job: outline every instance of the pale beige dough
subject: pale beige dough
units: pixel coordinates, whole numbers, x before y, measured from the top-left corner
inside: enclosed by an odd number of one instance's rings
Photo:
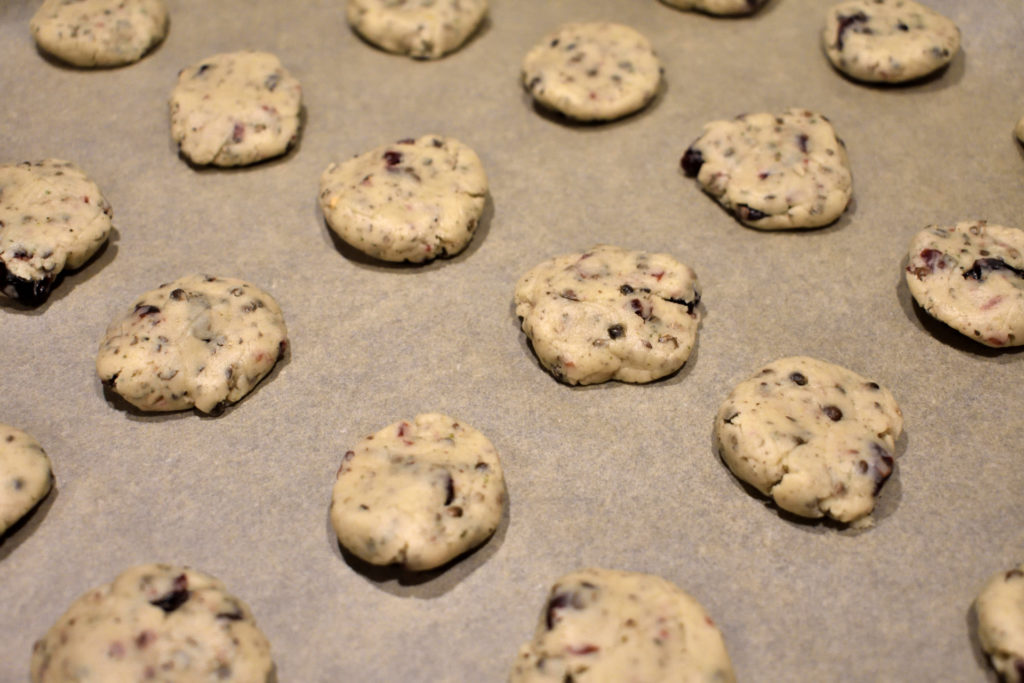
[[[47,495],[53,485],[50,460],[37,440],[25,432],[12,426],[0,424],[0,537]]]
[[[684,172],[697,180],[703,189],[747,226],[760,229],[785,229],[821,227],[835,221],[846,209],[852,194],[852,176],[845,148],[826,116],[804,109],[791,108],[778,115],[770,113],[745,114],[730,120],[718,120],[705,125],[702,135],[690,145],[681,161]]]
[[[694,10],[715,15],[740,15],[753,13],[765,4],[768,0],[661,0],[666,4],[684,10]]]
[[[360,441],[343,456],[332,495],[330,518],[341,545],[359,558],[375,565],[397,564],[416,571],[436,568],[483,543],[494,533],[502,517],[506,491],[498,454],[488,439],[476,429],[442,414],[430,413],[399,421]]]
[[[1024,344],[1024,231],[1016,228],[988,224],[984,221],[964,221],[951,226],[929,226],[917,233],[911,241],[905,275],[909,290],[917,302],[927,313],[974,340],[991,347],[1018,346]]]
[[[960,34],[958,27],[948,18],[913,0],[850,0],[833,6],[827,13],[822,40],[827,57],[837,69],[855,79],[867,82],[899,83],[923,77],[948,64],[959,50]]]
[[[74,163],[58,159],[47,159],[40,161],[0,166],[0,293],[30,305],[42,303],[48,296],[59,275],[65,268],[72,269],[80,267],[106,242],[112,227],[112,209],[94,182]]]
[[[890,391],[877,383],[840,366],[807,357],[790,357],[771,362],[751,378],[737,385],[718,411],[714,429],[721,458],[735,475],[774,500],[779,507],[801,517],[816,518],[827,516],[846,524],[864,519],[874,510],[876,494],[893,470],[895,442],[902,431],[902,413]]]
[[[287,346],[287,332],[281,308],[268,293],[242,280],[200,275],[190,275],[162,286],[139,297],[133,307],[110,324],[100,345],[96,363],[98,375],[105,385],[136,407],[148,411],[174,411],[194,407],[205,413],[216,412],[228,404],[238,401],[251,391],[285,353]]]
[[[594,121],[617,119],[639,110],[653,99],[660,86],[662,67],[648,40],[633,28],[616,23],[596,22],[567,24],[547,35],[525,55],[522,66],[522,82],[533,98],[542,105],[577,120]]]
[[[170,117],[172,138],[184,156],[197,165],[235,166],[246,165],[283,154],[298,140],[303,93],[299,81],[286,70],[276,56],[267,52],[241,51],[213,55],[182,70],[170,97]]]
[[[216,680],[241,683],[270,683],[274,669],[269,642],[256,625],[248,605],[229,593],[219,579],[188,568],[156,564],[133,567],[118,575],[113,582],[96,587],[78,598],[33,647],[30,669],[32,683],[104,683],[154,680],[164,683],[196,683]]]
[[[165,37],[168,29],[168,13],[163,0],[45,0],[30,21],[30,30],[38,45],[46,52],[70,64],[85,67],[103,67],[124,65],[137,61]]]
[[[983,651],[988,655],[990,663],[1005,683],[1021,683],[1024,679],[1024,564],[1007,571],[1002,571],[992,576],[976,598],[974,605],[978,623],[978,636]]]
[[[549,259],[522,275],[515,288],[514,299],[517,315],[542,365],[558,379],[568,384],[592,384],[612,380],[637,383],[648,382],[673,373],[684,365],[695,343],[700,320],[700,290],[695,271],[668,254],[626,250],[617,246],[599,245],[587,251]]]
[[[421,59],[437,59],[461,47],[479,26],[487,12],[488,0],[348,0],[346,14],[349,24],[366,40],[387,51]]]
[[[736,680],[722,635],[708,614],[694,598],[669,581],[654,575],[605,569],[591,568],[573,572],[560,578],[551,589],[532,640],[520,649],[509,678],[510,683],[601,683],[613,681],[655,683],[730,683]]]
[[[485,205],[488,183],[482,163],[474,150],[454,139],[431,134],[415,139],[405,139],[394,144],[381,146],[341,163],[331,163],[320,178],[319,202],[329,227],[348,244],[370,256],[387,261],[420,263],[461,252],[472,239]]]

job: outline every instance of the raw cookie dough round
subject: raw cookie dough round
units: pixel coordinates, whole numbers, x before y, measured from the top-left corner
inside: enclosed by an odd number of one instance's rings
[[[950,227],[930,226],[917,233],[911,242],[905,276],[910,291],[916,301],[927,313],[974,340],[992,347],[1018,346],[1024,344],[1024,230],[996,225],[987,225],[985,221],[966,221]]]
[[[22,430],[5,424],[0,424],[0,536],[25,515],[40,501],[46,496],[52,486],[52,477],[50,460],[37,440]]]
[[[720,455],[734,475],[772,498],[779,507],[801,517],[817,518],[827,516],[847,524],[867,517],[875,506],[875,495],[892,471],[895,441],[902,431],[902,414],[891,393],[885,387],[842,367],[808,357],[787,357],[769,364],[753,377],[739,384],[721,406],[714,425]]]
[[[684,10],[694,10],[714,15],[738,15],[751,14],[765,4],[768,0],[661,0],[666,4]]]
[[[1021,117],[1018,121],[1015,127],[1015,134],[1017,139],[1024,145],[1024,117]]]
[[[852,178],[844,143],[838,137],[826,116],[803,109],[791,108],[778,115],[767,113],[745,114],[730,120],[714,121],[705,125],[703,133],[685,152],[680,164],[687,176],[696,178],[703,189],[746,225],[760,229],[785,229],[821,227],[837,220],[849,203],[852,192]]]
[[[536,101],[571,118],[583,121],[611,120],[625,116],[642,108],[655,96],[661,81],[662,67],[648,40],[636,30],[620,24],[600,22],[567,24],[547,36],[525,56],[522,66],[522,82]]]
[[[700,288],[694,271],[668,254],[625,250],[616,246],[598,245],[586,252],[559,256],[537,265],[520,278],[513,293],[517,314],[541,364],[559,380],[568,384],[593,384],[611,380],[639,383],[648,382],[673,373],[684,365],[695,342],[700,320]]]
[[[268,640],[255,624],[249,606],[227,592],[225,586],[213,577],[188,568],[156,564],[133,567],[123,572],[110,583],[94,588],[77,599],[40,640],[35,643],[31,659],[31,682],[36,683],[59,683],[75,681],[133,681],[156,680],[165,682],[234,681],[241,683],[270,682],[274,669]]]
[[[40,161],[0,166],[0,293],[30,305],[38,305],[46,299],[59,275],[65,268],[74,269],[84,264],[106,241],[111,229],[112,210],[96,185],[73,163],[57,159],[47,159]]]
[[[562,576],[552,587],[532,640],[521,648],[510,675],[510,683],[562,683],[566,681],[681,681],[729,683],[736,679],[721,633],[699,603],[691,596],[667,580],[653,575],[604,569],[590,568]]]
[[[948,18],[913,0],[848,0],[832,7],[828,12],[822,36],[824,48],[831,63],[840,71],[859,81],[894,83],[909,81],[932,73],[949,63],[960,48],[960,32],[956,25]]]
[[[321,175],[319,201],[329,227],[348,244],[371,256],[385,261],[422,263],[438,257],[454,255],[466,247],[473,235],[484,208],[488,184],[482,163],[474,151],[457,140],[434,135],[427,135],[415,140],[407,139],[377,148],[341,163],[331,163]]]
[[[385,50],[419,59],[436,59],[460,48],[479,26],[488,9],[487,0],[413,0],[398,2],[394,0],[348,0],[346,14],[348,22],[364,39]]]
[[[236,166],[249,164],[284,154],[296,141],[299,134],[302,95],[300,83],[282,65],[277,56],[264,52],[243,51],[213,55],[182,70],[170,99],[171,135],[183,155],[197,165]]]
[[[217,412],[227,404],[239,401],[268,373],[287,348],[287,332],[281,310],[275,300],[264,291],[242,280],[191,274],[140,296],[131,310],[111,323],[100,345],[96,363],[98,374],[103,383],[139,409],[149,411],[174,411],[195,407],[205,413]]]
[[[163,0],[45,0],[30,22],[30,30],[39,47],[48,53],[70,64],[83,67],[102,66],[118,66],[136,62],[165,37],[168,27],[168,14]]]
[[[341,544],[354,555],[374,565],[398,564],[415,571],[434,569],[485,542],[495,531],[503,514],[505,487],[498,454],[487,438],[474,428],[441,414],[420,414],[410,421],[399,421],[366,438],[344,454],[332,495],[330,519]]]
[[[1024,679],[1024,564],[1013,569],[998,573],[991,577],[975,600],[975,610],[978,621],[978,635],[981,646],[993,667],[1005,683],[1021,683]]]

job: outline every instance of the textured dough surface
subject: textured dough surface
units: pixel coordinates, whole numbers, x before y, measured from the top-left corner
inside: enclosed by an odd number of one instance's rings
[[[277,56],[265,52],[241,51],[213,55],[182,70],[170,98],[171,135],[182,154],[198,165],[234,166],[250,164],[283,154],[298,139],[302,101],[301,84],[282,65]]]
[[[0,166],[0,292],[30,305],[39,304],[47,298],[59,274],[66,268],[74,269],[84,264],[106,241],[111,229],[112,209],[95,184],[73,163],[58,159],[47,159],[40,161]]]
[[[828,12],[822,36],[824,48],[831,63],[840,71],[855,79],[868,82],[899,83],[926,76],[949,63],[959,50],[960,34],[958,27],[948,18],[913,0],[851,0],[834,5]]]
[[[436,568],[483,543],[494,533],[502,517],[505,498],[504,480],[497,452],[487,438],[477,430],[446,415],[431,413],[395,423],[364,439],[344,455],[333,490],[330,517],[339,540],[346,549],[367,562],[378,565],[398,564],[415,571]]]
[[[194,407],[206,413],[215,412],[227,404],[237,402],[253,389],[286,351],[287,332],[281,309],[271,296],[255,286],[238,279],[191,275],[161,286],[139,297],[132,309],[111,323],[100,345],[96,363],[98,374],[103,383],[139,409],[150,411],[174,411]]]
[[[522,65],[522,82],[537,103],[575,119],[584,121],[617,119],[641,109],[655,96],[661,81],[661,65],[648,40],[633,28],[619,24],[599,22],[567,24],[544,37],[541,42],[527,53]]]
[[[269,682],[274,667],[268,641],[256,625],[248,605],[230,594],[218,579],[188,568],[156,564],[133,567],[123,572],[110,583],[92,589],[76,600],[34,647],[31,659],[31,680],[35,683],[106,683],[116,681],[160,681],[166,683],[198,683],[202,681],[236,681],[240,683]]]
[[[762,229],[784,229],[820,227],[835,221],[847,207],[852,194],[852,177],[845,148],[826,116],[805,109],[791,108],[778,115],[767,113],[745,114],[730,120],[719,120],[706,124],[702,135],[686,150],[681,163],[686,176],[695,177],[703,189],[747,226]]]
[[[37,440],[22,430],[5,424],[0,424],[0,536],[32,509],[50,491],[52,484],[52,477],[50,460]]]
[[[488,9],[487,0],[348,0],[346,14],[349,24],[366,40],[387,51],[421,59],[436,59],[461,47],[479,26]]]
[[[336,234],[353,247],[373,257],[387,261],[419,263],[458,253],[470,243],[484,208],[488,186],[483,165],[474,151],[457,140],[434,135],[427,135],[379,147],[341,163],[331,163],[321,176],[319,202],[328,224]]]
[[[790,357],[771,362],[753,377],[739,384],[721,406],[716,419],[715,431],[722,459],[736,476],[772,498],[779,507],[801,517],[818,518],[826,515],[846,524],[864,518],[872,512],[878,490],[892,472],[895,442],[902,431],[902,414],[891,393],[879,384],[840,366],[807,357]]]
[[[544,682],[600,683],[606,681],[712,683],[731,683],[736,678],[721,634],[699,602],[670,582],[658,576],[613,570],[592,568],[577,571],[561,577],[551,589],[532,640],[521,648],[509,678],[511,683]]]
[[[991,577],[975,600],[975,609],[978,621],[978,636],[983,651],[989,656],[991,664],[1005,683],[1021,683],[1024,679],[1024,564],[1013,569],[998,573]]]
[[[715,15],[741,15],[753,13],[765,4],[768,0],[661,0],[666,4],[684,10],[694,10]]]
[[[135,62],[165,37],[168,27],[168,14],[163,0],[45,0],[30,22],[30,30],[38,45],[46,52],[68,63],[82,67],[123,65]]]
[[[673,373],[684,365],[695,342],[700,320],[700,288],[694,271],[668,254],[631,251],[612,245],[599,245],[585,252],[559,256],[537,265],[520,278],[514,292],[515,310],[541,364],[559,380],[569,384],[592,384],[612,380],[637,383],[648,382]]]
[[[992,347],[1016,346],[1024,344],[1024,230],[997,225],[988,225],[983,221],[965,221],[950,227],[930,226],[919,232],[911,241],[905,275],[909,290],[917,302],[927,313],[976,341]]]

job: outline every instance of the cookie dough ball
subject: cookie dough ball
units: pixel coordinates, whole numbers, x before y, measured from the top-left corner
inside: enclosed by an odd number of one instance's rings
[[[515,310],[541,364],[557,379],[568,384],[593,384],[611,380],[644,384],[673,373],[684,365],[695,343],[700,320],[700,288],[694,271],[668,254],[626,250],[617,246],[599,245],[587,251],[552,258],[536,266],[520,278],[514,292]]]
[[[714,15],[740,15],[751,14],[765,4],[768,0],[661,0],[666,4],[684,10],[694,10]]]
[[[84,67],[105,67],[126,65],[137,61],[165,37],[168,27],[168,14],[163,0],[45,0],[30,22],[30,30],[40,49],[72,65]]]
[[[620,118],[639,110],[653,100],[661,81],[662,67],[648,40],[636,30],[620,24],[600,22],[567,24],[547,36],[525,56],[522,66],[522,82],[535,101],[570,118],[582,121],[600,121]]]
[[[927,313],[974,340],[991,347],[1017,346],[1024,344],[1024,230],[996,225],[987,225],[985,221],[966,221],[950,227],[929,226],[918,233],[911,241],[905,275],[909,290],[917,302]]]
[[[56,158],[13,165],[0,165],[0,293],[29,305],[37,305],[45,301],[62,270],[79,268],[105,243],[111,230],[112,209],[95,184],[73,163]]]
[[[771,362],[752,378],[738,385],[720,407],[714,426],[720,455],[734,475],[773,499],[780,508],[808,519],[826,516],[847,524],[867,517],[874,508],[876,494],[893,470],[895,441],[902,431],[902,414],[891,393],[879,384],[842,367],[807,357],[790,357]]]
[[[255,387],[287,350],[287,332],[281,309],[271,296],[257,287],[242,280],[199,275],[190,275],[143,294],[125,314],[112,322],[100,344],[96,367],[103,384],[143,411],[175,411],[194,407],[205,413],[218,412],[227,404],[239,401]]]
[[[274,669],[268,641],[258,628],[247,605],[229,593],[218,579],[188,568],[155,564],[132,567],[108,583],[93,589],[78,598],[41,639],[35,643],[31,659],[31,682],[36,683],[60,683],[74,681],[133,681],[158,680],[166,682],[227,681],[269,683]]]
[[[0,537],[45,497],[52,487],[52,476],[50,460],[37,440],[20,429],[0,423]]]
[[[437,59],[461,47],[478,27],[486,14],[488,7],[486,0],[413,0],[398,2],[391,0],[348,0],[346,15],[349,23],[364,39],[385,50],[419,59]]]
[[[331,163],[321,176],[319,202],[329,227],[344,241],[365,254],[385,261],[421,263],[460,252],[469,244],[484,208],[488,186],[482,163],[474,151],[457,140],[434,135],[427,135],[416,139],[404,139],[392,145],[384,145],[341,163]]]
[[[392,424],[362,441],[344,455],[333,490],[330,518],[341,545],[359,558],[375,565],[397,564],[414,571],[434,569],[483,543],[494,533],[502,517],[505,498],[503,474],[496,450],[485,436],[473,428],[442,414],[424,414]]]
[[[978,636],[983,650],[1002,681],[1009,683],[1021,683],[1024,679],[1024,564],[1013,569],[998,573],[990,578],[975,600],[975,609],[978,621]]]
[[[760,229],[784,229],[820,227],[834,222],[846,209],[852,194],[852,177],[844,143],[838,137],[826,116],[805,109],[791,108],[778,115],[767,113],[745,114],[730,120],[714,121],[705,125],[703,133],[685,152],[680,163],[687,177],[695,177],[703,189],[747,226]]]
[[[170,98],[171,134],[181,153],[195,164],[227,167],[252,164],[284,153],[298,140],[302,99],[300,83],[283,66],[275,55],[264,52],[242,51],[214,55],[181,70]]]
[[[721,634],[710,617],[695,599],[669,581],[653,575],[594,568],[574,572],[561,577],[552,587],[532,640],[521,648],[509,678],[511,683],[562,683],[566,681],[702,681],[724,683],[735,681],[735,675]]]
[[[948,18],[913,0],[850,0],[834,6],[828,11],[822,37],[825,52],[834,67],[854,79],[867,82],[900,83],[923,77],[936,71],[950,62],[960,48],[960,32],[956,25]]]

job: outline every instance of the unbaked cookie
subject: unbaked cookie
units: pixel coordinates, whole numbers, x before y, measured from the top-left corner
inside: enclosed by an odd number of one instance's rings
[[[37,440],[25,432],[9,425],[0,424],[0,536],[32,509],[38,502],[42,500],[52,487],[52,477],[50,460]]]
[[[978,621],[978,635],[981,646],[993,667],[1005,683],[1021,683],[1024,679],[1024,564],[1013,569],[998,573],[991,577],[975,600],[975,610]]]
[[[974,340],[992,347],[1016,346],[1024,344],[1024,230],[996,225],[987,225],[985,221],[966,221],[950,227],[930,226],[917,233],[911,242],[905,274],[908,287],[915,300],[926,312]]]
[[[32,683],[55,683],[67,681],[140,681],[157,680],[165,682],[232,681],[240,683],[270,683],[274,671],[269,642],[256,625],[248,605],[227,592],[224,584],[212,576],[187,568],[156,564],[130,568],[108,583],[95,588],[78,598],[33,647],[30,668]]]
[[[1018,121],[1015,127],[1015,134],[1018,140],[1024,145],[1024,117],[1021,117]]]
[[[472,427],[441,414],[425,414],[395,423],[362,440],[343,456],[333,491],[330,513],[331,522],[342,545],[359,558],[376,565],[398,564],[415,571],[434,569],[483,543],[494,533],[502,517],[505,498],[503,474],[496,450],[485,436]]]
[[[827,516],[848,524],[861,519],[873,512],[875,496],[893,469],[895,441],[902,431],[902,414],[891,393],[879,384],[842,367],[807,357],[790,357],[772,362],[750,379],[739,384],[719,408],[715,426],[720,456],[736,476],[772,498],[779,507],[798,516],[813,518]]]
[[[848,0],[833,7],[828,11],[822,37],[824,48],[831,63],[840,71],[857,80],[890,83],[904,82],[925,76],[948,64],[959,50],[961,32],[950,19],[913,0]]]
[[[341,163],[331,163],[321,176],[319,202],[329,227],[348,244],[371,256],[385,261],[422,263],[438,257],[452,256],[466,247],[473,235],[484,208],[488,186],[482,163],[474,151],[457,140],[434,135],[428,135],[379,147]]]
[[[168,14],[163,0],[45,0],[30,22],[30,30],[39,47],[48,53],[70,64],[85,67],[99,66],[103,67],[124,65],[137,61],[165,37],[168,27]]]
[[[103,383],[133,405],[145,411],[174,411],[195,407],[205,413],[217,412],[227,404],[239,401],[268,373],[287,348],[287,332],[281,309],[270,295],[255,286],[237,279],[190,275],[162,286],[139,297],[131,310],[112,322],[100,344],[96,365],[99,376]]]
[[[299,134],[302,95],[300,83],[282,65],[277,56],[264,52],[243,51],[214,55],[183,69],[170,98],[171,135],[183,155],[197,165],[236,166],[249,164],[284,154],[296,141]]]
[[[751,14],[765,4],[768,0],[661,0],[666,4],[684,10],[694,10],[714,15],[738,15]]]
[[[574,572],[561,577],[552,587],[532,640],[521,648],[509,677],[510,683],[584,681],[680,681],[728,683],[736,680],[721,633],[710,617],[695,599],[669,581],[654,575],[592,568]]]
[[[387,51],[421,59],[436,59],[461,47],[479,26],[487,11],[487,0],[377,0],[348,0],[346,14],[349,24],[366,40]]]
[[[661,81],[662,67],[648,40],[636,30],[620,24],[601,22],[567,24],[547,36],[525,56],[522,66],[522,82],[534,99],[542,105],[577,120],[586,121],[610,120],[625,116],[642,108],[654,98]]]
[[[65,268],[74,269],[84,264],[106,241],[111,229],[112,210],[96,185],[73,163],[57,159],[47,159],[42,161],[0,166],[0,293],[30,305],[38,305],[46,299],[59,275]]]
[[[696,178],[703,189],[747,226],[762,229],[818,228],[835,221],[847,207],[852,193],[852,177],[844,143],[838,137],[826,116],[805,109],[791,108],[778,115],[767,113],[745,114],[730,120],[718,120],[705,125],[703,133],[685,152],[680,164],[687,176]]]
[[[541,364],[557,379],[568,384],[593,384],[611,380],[638,383],[649,382],[673,373],[684,365],[695,342],[700,320],[700,288],[694,271],[668,254],[631,251],[612,245],[598,245],[583,253],[569,254],[544,261],[522,276],[515,287],[514,298],[517,316]]]

